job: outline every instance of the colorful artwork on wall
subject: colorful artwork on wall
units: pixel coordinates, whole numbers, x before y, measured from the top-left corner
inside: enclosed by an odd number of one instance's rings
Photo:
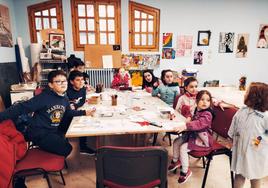
[[[194,51],[194,64],[200,65],[203,64],[203,52],[201,51]]]
[[[176,56],[181,57],[190,57],[192,53],[192,46],[193,36],[189,35],[178,35],[177,41],[177,45]]]
[[[243,58],[247,57],[248,47],[249,38],[249,34],[238,34],[237,42],[236,57],[239,58]]]
[[[220,33],[219,48],[219,53],[233,53],[234,43],[234,33],[232,32],[222,32]]]
[[[13,47],[13,42],[12,38],[11,25],[9,14],[9,10],[8,7],[4,6],[0,4],[0,47]]]
[[[267,50],[268,46],[268,24],[261,24],[260,27],[258,40],[257,44],[257,48],[266,48]]]
[[[137,54],[131,53],[129,54],[122,54],[122,59],[121,57],[123,67],[141,69],[153,69],[159,66],[160,62],[160,54]]]
[[[197,46],[209,46],[210,39],[211,33],[212,32],[208,30],[206,31],[198,31],[198,37]]]
[[[175,50],[172,48],[163,48],[162,51],[162,59],[175,59]]]
[[[163,33],[163,48],[170,47],[172,47],[172,43],[173,33]]]
[[[142,86],[142,80],[143,82],[142,74],[143,76],[142,71],[143,70],[131,70],[129,71],[131,78],[131,85],[136,87],[138,86]]]

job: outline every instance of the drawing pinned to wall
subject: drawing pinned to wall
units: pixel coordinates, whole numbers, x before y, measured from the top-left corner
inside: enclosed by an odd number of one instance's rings
[[[249,34],[238,34],[237,44],[236,57],[239,58],[245,58],[247,56],[248,48]]]
[[[159,66],[160,62],[160,54],[136,54],[130,53],[132,54],[122,54],[121,61],[122,59],[122,66],[125,67],[129,68],[149,69],[153,69]]]
[[[234,41],[234,33],[232,32],[222,32],[220,33],[219,48],[219,53],[233,53]]]
[[[200,65],[203,64],[203,52],[201,51],[194,51],[194,64]]]
[[[181,57],[190,57],[192,53],[192,44],[193,36],[189,35],[178,35],[177,41],[177,45],[176,56]]]
[[[175,50],[172,48],[163,48],[162,51],[162,59],[175,59]]]
[[[205,31],[198,31],[198,38],[197,45],[200,46],[209,46],[210,39],[211,33],[211,31],[209,30]]]
[[[173,33],[163,33],[163,48],[168,47],[172,47],[172,43]]]
[[[0,47],[13,47],[13,43],[11,29],[11,24],[9,15],[9,11],[8,7],[4,6],[0,4]]]
[[[257,48],[268,48],[268,24],[261,24],[260,27],[259,35],[257,44]]]

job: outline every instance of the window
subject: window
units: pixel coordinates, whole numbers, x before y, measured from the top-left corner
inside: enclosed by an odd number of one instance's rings
[[[72,8],[72,18],[74,38],[74,50],[83,50],[85,44],[96,45],[109,45],[120,44],[121,35],[120,8],[120,0],[96,0],[92,1],[88,0],[71,0]]]
[[[132,51],[159,51],[159,36],[160,10],[155,8],[151,7],[145,5],[130,1],[129,4],[129,50]]]
[[[62,8],[62,4],[61,0],[53,0],[33,5],[28,7],[28,11],[29,25],[31,41],[32,43],[41,41],[40,30],[45,29],[51,28],[55,29],[59,29],[63,30],[63,23]]]

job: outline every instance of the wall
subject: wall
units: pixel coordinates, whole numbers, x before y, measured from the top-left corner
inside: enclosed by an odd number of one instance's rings
[[[9,9],[9,13],[11,25],[11,27],[13,42],[17,41],[16,40],[16,22],[15,18],[14,9],[13,1],[7,0],[0,0],[0,4],[8,7]],[[0,47],[0,63],[13,62],[15,62],[15,52],[14,48]]]
[[[266,76],[268,53],[268,49],[256,49],[259,26],[261,24],[268,24],[268,13],[267,9],[268,5],[268,0],[260,0],[257,2],[249,0],[227,0],[223,1],[217,0],[168,0],[137,0],[135,1],[159,8],[161,10],[160,27],[160,38],[161,40],[163,32],[174,32],[173,45],[176,48],[176,41],[177,34],[186,34],[193,35],[193,50],[204,49],[211,52],[211,58],[205,61],[203,65],[193,65],[193,57],[185,58],[177,58],[174,60],[161,60],[160,68],[155,70],[156,74],[160,75],[161,70],[168,68],[180,71],[185,68],[194,68],[199,70],[198,77],[201,83],[206,80],[219,79],[222,84],[238,84],[238,80],[240,76],[245,75],[248,77],[248,81],[259,81],[268,82],[268,76]],[[248,57],[240,59],[236,58],[234,53],[228,54],[218,53],[219,32],[250,33],[248,52]],[[23,37],[24,42],[26,49],[26,54],[29,54],[29,47],[30,41],[27,10],[28,6],[45,0],[14,0],[14,6],[16,11],[17,27],[21,29],[18,35]],[[71,20],[71,11],[70,0],[62,0],[63,4],[64,28],[65,30],[67,55],[73,52],[73,42]],[[121,0],[121,11],[122,49],[123,53],[128,53],[128,0]],[[197,47],[196,44],[198,30],[212,30],[212,35],[209,47]],[[83,52],[74,52],[77,56],[83,58]],[[235,47],[237,42],[235,36]],[[162,43],[160,39],[160,47]]]

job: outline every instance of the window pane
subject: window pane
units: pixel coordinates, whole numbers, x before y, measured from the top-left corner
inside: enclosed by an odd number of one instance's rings
[[[42,42],[41,36],[40,32],[37,32],[37,41],[38,43]]]
[[[79,4],[78,7],[78,16],[80,16],[84,17],[85,15],[85,5],[83,4]]]
[[[56,8],[51,8],[50,11],[50,15],[52,16],[56,16]]]
[[[115,44],[115,34],[114,33],[110,33],[108,34],[109,40],[109,44],[113,44],[111,45]]]
[[[148,32],[153,32],[153,21],[151,20],[149,21],[148,22]]]
[[[115,24],[113,19],[109,19],[108,22],[108,31],[114,31],[115,29]]]
[[[140,32],[140,21],[139,20],[135,20],[135,29],[134,27],[135,32]]]
[[[153,34],[148,34],[148,45],[153,45]]]
[[[41,30],[42,29],[41,18],[35,18],[35,22],[36,28],[37,30]]]
[[[43,10],[42,13],[43,16],[48,16],[49,15],[48,10]]]
[[[92,5],[87,5],[87,16],[90,17],[94,17],[94,6]]]
[[[134,15],[135,18],[140,18],[140,11],[136,11],[136,9],[134,13],[135,17]]]
[[[56,29],[57,29],[57,19],[56,18],[52,18],[51,21],[51,28]]]
[[[88,30],[90,31],[94,31],[95,28],[94,25],[95,24],[94,19],[89,19],[87,20],[88,22]]]
[[[142,34],[141,37],[141,45],[146,45],[146,34]]]
[[[41,16],[41,12],[35,12],[36,17],[37,16]]]
[[[86,30],[86,19],[79,19],[79,30],[84,31]]]
[[[88,44],[95,44],[95,34],[93,33],[88,33]]]
[[[108,17],[114,17],[114,6],[112,5],[108,5],[107,8]]]
[[[50,28],[49,23],[49,18],[43,18],[43,23],[44,29]]]
[[[99,17],[106,17],[106,6],[104,5],[99,5]]]
[[[147,18],[147,14],[143,13],[141,15],[142,18]]]
[[[107,37],[106,33],[100,33],[100,44],[107,44]]]
[[[146,20],[144,20],[140,23],[143,24],[141,26],[141,30],[142,32],[146,32],[147,30]]]
[[[84,33],[79,33],[80,39],[80,44],[86,44],[87,42],[87,37],[86,33],[82,32]]]
[[[99,24],[100,30],[101,31],[106,31],[106,20],[104,19],[100,19],[99,22],[100,26]]]
[[[153,19],[153,16],[152,15],[148,15],[149,20],[150,19]]]
[[[140,35],[139,34],[135,34],[135,45],[140,45]]]

